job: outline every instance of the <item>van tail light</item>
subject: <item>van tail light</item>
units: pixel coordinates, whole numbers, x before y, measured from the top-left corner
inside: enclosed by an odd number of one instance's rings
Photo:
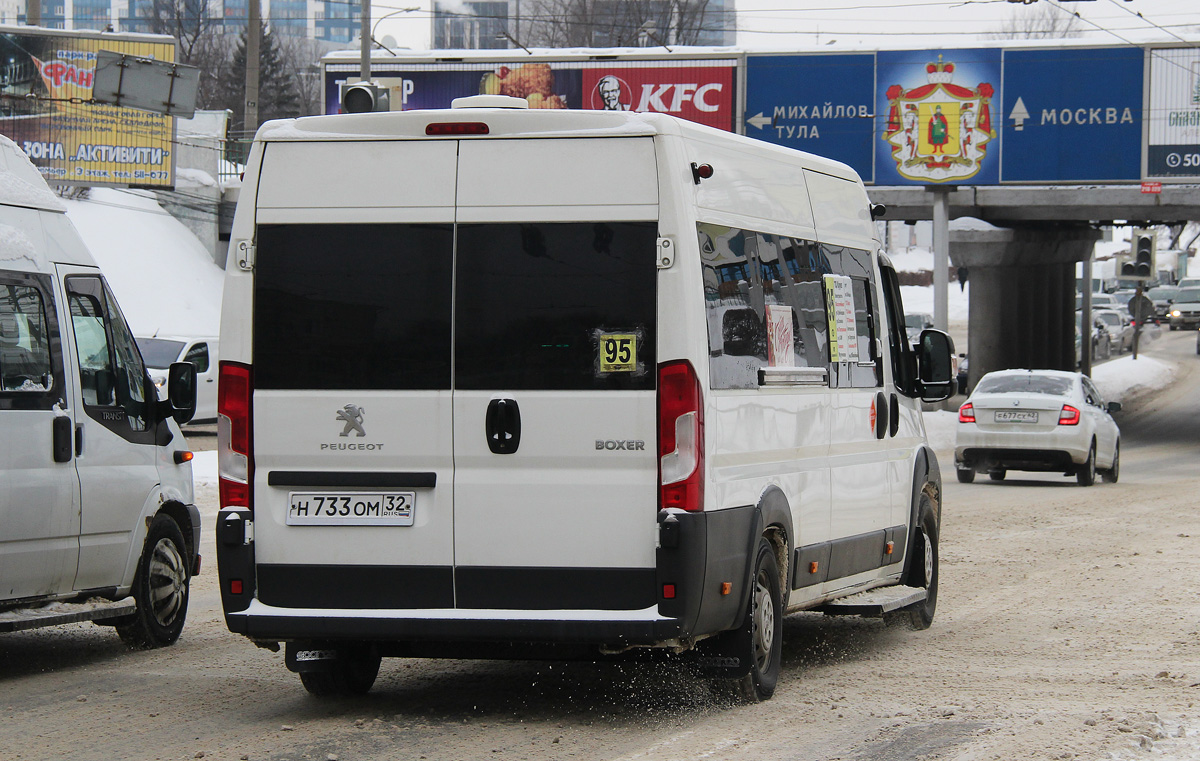
[[[1078,425],[1080,421],[1080,411],[1072,406],[1064,404],[1059,416],[1058,425]]]
[[[251,400],[253,387],[251,366],[245,364],[225,361],[220,361],[219,366],[218,407],[218,432],[219,500],[221,508],[238,506],[252,509],[250,485],[253,473]]]
[[[976,418],[974,409],[972,403],[965,403],[960,408],[958,418],[958,423],[976,423]]]
[[[698,512],[703,509],[704,439],[703,424],[703,397],[698,376],[689,361],[684,360],[664,363],[659,366],[658,389],[660,508],[674,508]]]

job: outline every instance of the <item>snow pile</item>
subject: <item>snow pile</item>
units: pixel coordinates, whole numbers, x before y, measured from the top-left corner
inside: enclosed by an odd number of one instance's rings
[[[218,334],[223,278],[223,272],[197,238],[180,222],[163,210],[149,193],[103,188],[92,188],[89,200],[66,200],[68,214],[110,284],[135,335],[213,336]]]
[[[1100,392],[1107,400],[1122,401],[1147,392],[1156,391],[1170,385],[1175,375],[1175,367],[1171,364],[1142,354],[1135,361],[1131,355],[1095,366],[1091,376]]]

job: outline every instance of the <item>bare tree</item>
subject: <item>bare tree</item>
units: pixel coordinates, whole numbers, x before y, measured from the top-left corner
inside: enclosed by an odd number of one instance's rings
[[[194,58],[205,53],[205,48],[217,34],[223,19],[214,14],[215,3],[211,0],[152,0],[149,10],[148,22],[152,33],[169,35],[178,39],[180,52],[180,61],[192,65],[196,65]]]
[[[723,21],[717,13],[711,12],[709,0],[527,0],[524,6],[520,26],[520,42],[525,45],[549,47],[650,47],[675,44],[682,45],[702,44],[706,35],[723,30]]]
[[[1075,13],[1054,4],[1045,4],[1039,3],[1034,5],[1023,5],[1017,6],[1007,22],[1002,25],[999,31],[988,35],[993,39],[1057,39],[1081,37],[1083,24]]]

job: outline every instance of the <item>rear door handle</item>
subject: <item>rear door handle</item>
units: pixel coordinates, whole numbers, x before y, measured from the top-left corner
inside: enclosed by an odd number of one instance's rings
[[[485,433],[490,451],[496,454],[511,454],[516,452],[520,444],[521,424],[519,407],[516,401],[511,399],[494,399],[489,402],[485,419]]]

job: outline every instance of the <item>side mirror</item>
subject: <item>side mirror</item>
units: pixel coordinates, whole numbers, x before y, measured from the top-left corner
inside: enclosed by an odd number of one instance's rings
[[[170,411],[170,416],[174,418],[177,423],[182,424],[191,420],[195,414],[197,394],[196,370],[195,365],[189,362],[175,362],[170,365],[167,386],[167,401]]]
[[[1121,403],[1117,402],[1109,402],[1106,409],[1110,414],[1118,412],[1122,409]]]
[[[919,344],[917,345],[918,391],[922,400],[926,402],[937,402],[947,399],[955,393],[956,389],[952,360],[954,353],[953,341],[947,333],[938,330],[927,329],[922,331]]]

